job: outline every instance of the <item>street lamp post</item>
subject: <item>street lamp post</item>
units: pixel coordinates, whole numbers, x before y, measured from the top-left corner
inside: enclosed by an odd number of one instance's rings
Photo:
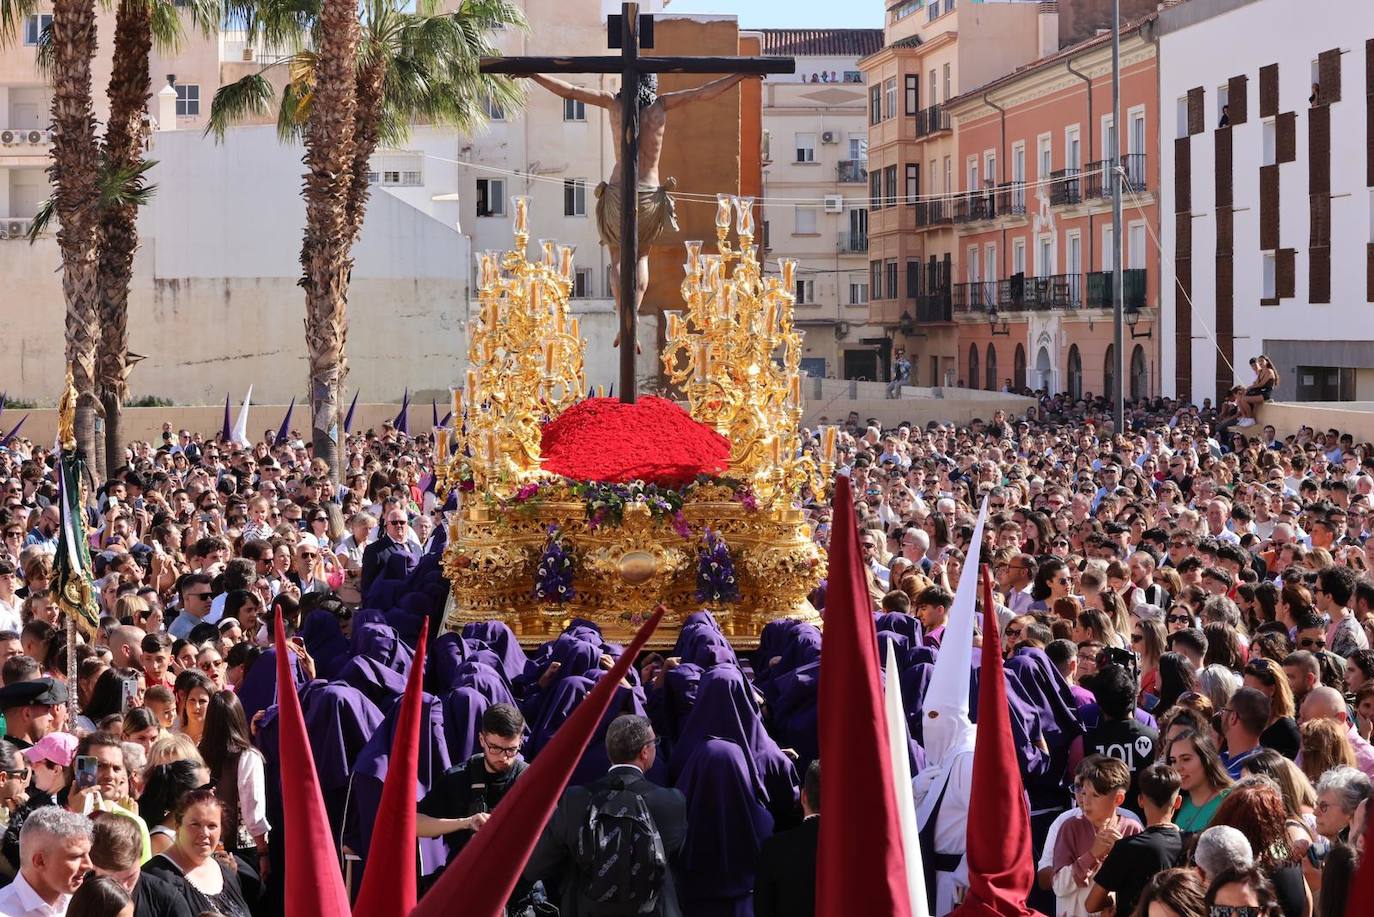
[[[1120,89],[1120,0],[1112,0],[1112,107],[1113,117],[1112,144],[1110,165],[1112,182],[1113,255],[1113,317],[1114,339],[1112,372],[1114,377],[1113,403],[1115,432],[1119,436],[1124,430],[1124,342],[1123,338],[1124,296],[1122,221],[1122,193],[1124,177],[1120,152],[1121,142]]]

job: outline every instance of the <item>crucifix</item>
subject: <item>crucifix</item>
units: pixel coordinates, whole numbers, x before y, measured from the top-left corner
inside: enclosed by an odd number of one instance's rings
[[[648,281],[648,248],[668,229],[677,229],[670,190],[674,180],[660,181],[659,166],[668,111],[694,101],[701,101],[719,96],[749,76],[795,72],[795,60],[781,57],[709,57],[641,56],[641,34],[647,39],[643,46],[652,48],[652,17],[640,15],[638,2],[625,2],[620,15],[610,17],[611,45],[620,49],[620,55],[584,57],[506,57],[482,59],[481,72],[526,76],[560,96],[607,109],[612,117],[612,129],[618,132],[617,162],[611,177],[598,188],[597,220],[601,239],[611,252],[619,319],[619,377],[622,402],[634,403],[636,390],[635,365],[637,316]],[[656,95],[656,77],[658,73],[731,74],[692,90]],[[548,73],[621,73],[620,93],[582,88],[548,77]]]

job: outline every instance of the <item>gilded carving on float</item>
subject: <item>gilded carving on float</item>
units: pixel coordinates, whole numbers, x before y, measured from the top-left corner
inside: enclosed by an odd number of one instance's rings
[[[594,621],[610,641],[626,640],[660,601],[669,607],[654,644],[672,645],[680,622],[699,608],[709,607],[728,635],[743,644],[754,641],[767,622],[784,617],[818,620],[807,598],[824,576],[824,559],[798,506],[804,488],[824,501],[835,462],[835,428],[825,428],[809,449],[800,437],[802,333],[792,324],[796,262],[783,260],[779,276],[765,274],[754,245],[753,200],[722,196],[717,210],[717,252],[705,253],[701,242],[687,242],[682,312],[667,312],[664,374],[684,395],[691,418],[728,438],[730,456],[722,474],[702,476],[682,487],[651,483],[599,484],[569,480],[543,468],[541,428],[585,399],[584,342],[568,306],[574,275],[572,248],[542,241],[537,261],[528,260],[528,201],[514,199],[514,250],[484,253],[480,260],[480,314],[471,327],[465,384],[453,391],[454,430],[439,430],[436,446],[441,492],[459,488],[462,508],[449,519],[444,569],[453,586],[445,627],[456,630],[466,623],[500,617],[528,644],[550,639],[575,616]]]

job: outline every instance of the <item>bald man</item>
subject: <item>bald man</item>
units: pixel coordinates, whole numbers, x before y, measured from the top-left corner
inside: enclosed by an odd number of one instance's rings
[[[112,657],[111,665],[116,668],[141,668],[141,645],[146,634],[141,628],[129,625],[119,625],[110,631],[107,641]]]
[[[1323,719],[1328,719],[1344,725],[1347,729],[1350,742],[1355,755],[1357,768],[1374,780],[1374,747],[1358,733],[1351,723],[1350,715],[1343,696],[1335,689],[1324,685],[1312,690],[1303,701],[1300,710],[1300,718],[1303,723]]]

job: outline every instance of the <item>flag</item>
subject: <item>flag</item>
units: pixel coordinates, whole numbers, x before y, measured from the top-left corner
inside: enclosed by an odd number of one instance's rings
[[[358,397],[358,393],[356,391],[345,417],[344,424],[344,432],[346,436],[350,433],[354,415],[354,411],[357,405]]]
[[[85,464],[74,448],[64,448],[59,451],[57,467],[59,490],[58,494],[60,519],[59,546],[54,559],[53,579],[59,608],[79,625],[88,638],[93,638],[98,630],[100,613],[93,582],[82,495]]]
[[[25,414],[20,420],[9,432],[4,435],[3,439],[0,439],[0,446],[8,446],[15,437],[23,425],[29,415]]]
[[[611,669],[602,676],[511,789],[490,818],[412,913],[410,917],[446,917],[454,913],[469,917],[500,917],[521,873],[574,770],[627,671],[662,618],[666,608],[660,605],[643,625]]]
[[[409,394],[408,396],[408,386],[404,391],[402,404],[393,424],[397,432],[404,435],[409,435],[408,426]]]
[[[277,671],[280,760],[291,765],[282,772],[285,850],[284,884],[293,917],[350,917],[350,904],[340,870],[298,695],[294,687],[281,613],[278,608],[274,622],[274,640]]]
[[[231,421],[230,404],[230,395],[226,392],[221,438],[221,443],[226,445],[232,440],[233,434],[233,429]]]
[[[1028,807],[1011,731],[997,615],[994,603],[990,568],[981,567],[984,620],[979,687],[979,719],[973,763],[973,785],[968,808],[966,851],[969,886],[964,902],[951,913],[967,917],[1038,917],[1038,913],[1025,904],[1035,878]]]
[[[889,642],[886,664],[885,691],[885,709],[890,755],[892,763],[893,783],[906,867],[906,877],[912,917],[929,917],[915,806],[910,769],[908,729],[901,690],[901,673],[897,665],[896,644]]]
[[[287,442],[289,434],[291,421],[294,409],[295,397],[293,396],[284,418],[274,439],[274,446],[283,444]]]
[[[235,423],[231,437],[232,441],[245,448],[251,447],[252,443],[247,432],[248,418],[253,387],[250,383]]]
[[[872,914],[887,917],[911,917],[907,872],[878,671],[878,653],[871,603],[860,555],[850,479],[837,475],[834,485],[825,628],[819,683],[819,743],[822,772],[822,806],[816,880],[816,914]],[[863,831],[854,832],[854,819],[862,813]]]
[[[404,917],[415,907],[417,896],[415,861],[416,853],[416,806],[419,754],[419,738],[423,696],[422,680],[429,623],[427,619],[422,622],[404,697],[403,706],[393,740],[388,767],[368,852],[362,885],[354,905],[354,913],[371,917]]]

